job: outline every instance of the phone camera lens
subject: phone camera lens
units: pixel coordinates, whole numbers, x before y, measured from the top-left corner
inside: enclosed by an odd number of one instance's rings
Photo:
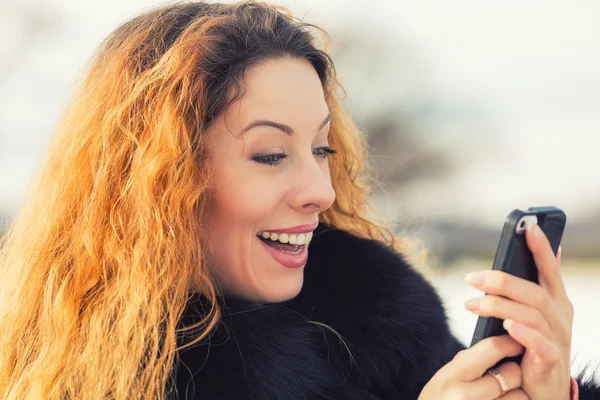
[[[523,228],[525,225],[525,221],[521,221],[520,226],[520,228]]]

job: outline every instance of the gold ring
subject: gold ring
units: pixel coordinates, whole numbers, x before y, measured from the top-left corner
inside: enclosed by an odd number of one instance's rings
[[[508,393],[509,389],[503,376],[494,368],[491,368],[486,372],[495,378],[498,382],[500,386],[501,390],[501,392],[500,396],[503,396],[507,391]]]

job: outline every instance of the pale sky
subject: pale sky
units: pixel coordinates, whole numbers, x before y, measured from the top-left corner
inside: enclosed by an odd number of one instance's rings
[[[389,51],[381,62],[392,68],[404,62],[398,44],[412,46],[426,70],[428,96],[435,96],[450,112],[416,123],[426,129],[423,137],[417,139],[429,146],[447,149],[458,154],[461,168],[455,177],[441,182],[416,183],[402,205],[397,205],[399,212],[433,217],[440,216],[460,217],[476,211],[483,222],[498,226],[510,210],[535,205],[555,205],[563,208],[572,219],[583,218],[591,207],[600,208],[600,181],[597,154],[600,150],[600,35],[600,1],[455,1],[451,3],[439,1],[307,0],[301,1],[278,1],[310,21],[321,23],[332,31],[353,30],[365,35],[382,36]],[[164,2],[115,0],[98,2],[29,0],[0,5],[0,71],[3,75],[0,87],[0,197],[0,209],[16,214],[34,169],[45,151],[50,133],[63,108],[76,75],[101,40],[120,23],[142,10]],[[389,84],[386,92],[361,106],[365,114],[391,96],[397,100],[408,99],[424,86],[411,89],[409,81],[400,86]],[[41,27],[32,47],[22,48],[23,39],[33,25]],[[40,19],[26,20],[27,10],[32,10]],[[482,130],[472,120],[486,117]]]

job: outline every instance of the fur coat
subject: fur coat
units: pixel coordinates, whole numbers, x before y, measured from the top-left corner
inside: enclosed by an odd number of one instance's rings
[[[171,399],[245,400],[374,399],[416,400],[420,392],[436,371],[451,360],[457,352],[466,347],[451,333],[441,299],[429,282],[406,262],[401,255],[379,242],[363,239],[321,223],[315,232],[310,246],[303,287],[299,295],[290,301],[259,306],[228,299],[223,305],[223,319],[208,342],[182,350],[174,370],[176,391],[171,391]],[[185,325],[197,321],[202,314],[203,300],[198,298],[190,301],[181,321]],[[580,381],[580,400],[600,399],[600,388],[589,382],[584,384]]]

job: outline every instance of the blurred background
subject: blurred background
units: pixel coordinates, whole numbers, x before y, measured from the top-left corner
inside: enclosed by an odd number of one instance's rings
[[[384,0],[284,0],[270,2],[286,6],[301,18],[324,27],[338,44],[333,56],[348,93],[346,105],[357,124],[367,135],[381,184],[374,187],[373,200],[379,210],[397,229],[398,234],[420,240],[429,251],[429,278],[443,296],[455,334],[468,346],[477,318],[462,307],[466,300],[481,295],[462,280],[467,272],[490,268],[505,217],[515,208],[546,205],[560,206],[569,217],[564,237],[562,269],[568,292],[576,310],[573,335],[573,374],[590,361],[600,379],[600,236],[600,40],[600,3],[596,1],[506,0],[501,2],[456,0],[452,2]],[[46,150],[54,126],[65,106],[79,73],[102,39],[124,20],[165,1],[120,0],[86,1],[0,0],[0,230],[17,215],[29,183]]]

